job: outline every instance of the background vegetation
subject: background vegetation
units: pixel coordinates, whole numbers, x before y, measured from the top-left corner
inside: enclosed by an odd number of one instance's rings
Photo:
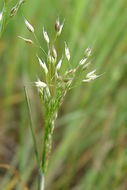
[[[32,140],[29,128],[28,116],[24,94],[23,85],[27,85],[32,109],[32,115],[36,132],[36,136],[41,149],[43,129],[43,110],[36,89],[30,85],[29,81],[35,81],[37,75],[41,76],[41,72],[35,54],[36,49],[26,45],[23,41],[17,38],[18,34],[25,37],[30,37],[30,34],[24,25],[23,14],[36,29],[36,32],[42,44],[44,43],[42,36],[42,27],[44,26],[50,36],[53,36],[55,19],[59,16],[61,21],[65,18],[65,23],[63,31],[56,48],[61,53],[64,48],[64,40],[66,40],[71,51],[71,63],[76,65],[84,51],[89,46],[93,48],[92,58],[92,69],[96,68],[99,74],[105,72],[105,75],[90,83],[74,89],[67,95],[64,103],[61,108],[54,133],[53,148],[47,174],[46,189],[49,190],[108,190],[127,190],[127,99],[127,17],[127,5],[126,0],[64,0],[59,1],[57,0],[32,0],[26,1],[10,21],[0,40],[0,163],[5,163],[10,165],[18,170],[23,180],[31,190],[37,189],[37,169]],[[0,189],[20,189],[20,185],[12,188],[15,183],[14,179],[10,172],[0,169]],[[10,0],[9,11],[16,4],[16,0]],[[1,11],[4,1],[0,1]]]

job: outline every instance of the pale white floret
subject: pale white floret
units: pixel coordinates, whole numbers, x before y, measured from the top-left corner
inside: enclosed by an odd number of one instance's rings
[[[20,36],[18,36],[19,38],[23,40],[27,43],[29,44],[33,44],[33,41],[30,39],[25,38]]]
[[[87,60],[87,58],[84,58],[80,60],[79,65],[84,65]]]
[[[57,31],[57,35],[59,36],[61,34],[64,23],[64,20],[60,26],[59,16],[56,21],[56,23],[55,27]]]
[[[37,56],[39,62],[41,67],[42,67],[46,75],[48,74],[48,70],[46,65],[44,61],[43,63],[42,60]]]
[[[44,26],[43,29],[43,35],[45,40],[49,45],[49,40],[50,42],[49,37],[47,33],[44,29]]]
[[[47,85],[47,84],[43,82],[38,79],[37,83],[36,81],[35,84],[37,87],[45,88]]]
[[[52,50],[53,54],[53,55],[55,59],[56,62],[57,57],[57,53],[55,48],[53,44]]]
[[[50,91],[48,85],[46,88],[46,93],[47,97],[51,97]]]
[[[95,74],[96,70],[96,69],[92,71],[87,74],[86,77],[89,78],[93,76]]]
[[[105,74],[103,73],[99,75],[92,75],[90,78],[93,80]]]
[[[49,62],[51,63],[52,59],[51,52],[49,48],[48,53],[48,57],[47,57]]]
[[[83,69],[87,68],[91,63],[92,62],[89,62],[83,66]]]
[[[86,79],[82,80],[82,82],[89,82],[96,79],[97,78],[103,75],[105,73],[98,75],[95,74],[96,70],[96,69],[92,71],[86,75]]]
[[[63,22],[60,26],[60,28],[58,34],[59,36],[61,34],[64,23],[64,20]]]
[[[69,49],[66,42],[65,43],[65,54],[68,61],[70,60],[70,54]]]
[[[86,56],[89,57],[91,54],[92,50],[89,46],[85,51]]]
[[[59,61],[56,67],[57,72],[61,67],[62,62],[63,58],[63,56]]]
[[[90,82],[92,80],[90,79],[86,79],[82,80],[82,82]]]
[[[24,17],[24,21],[26,26],[29,31],[34,33],[34,28]]]

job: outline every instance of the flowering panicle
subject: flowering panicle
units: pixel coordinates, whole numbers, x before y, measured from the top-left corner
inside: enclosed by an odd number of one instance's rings
[[[45,51],[39,43],[39,45],[32,41],[32,40],[18,36],[22,39],[27,43],[31,43],[35,45],[41,49],[46,56],[46,57],[43,62],[40,57],[37,56],[39,62],[45,74],[44,76],[45,78],[43,83],[39,78],[38,80],[35,84],[39,90],[40,96],[41,99],[45,109],[45,129],[43,146],[42,167],[42,171],[44,175],[46,171],[49,154],[51,150],[52,138],[52,136],[54,128],[54,124],[56,120],[59,108],[63,102],[66,94],[73,86],[75,81],[80,80],[80,83],[85,82],[89,82],[101,76],[103,74],[99,75],[96,75],[96,69],[86,74],[86,72],[85,74],[87,68],[90,64],[91,63],[88,58],[90,57],[91,53],[91,48],[89,47],[85,50],[83,58],[80,60],[75,68],[73,68],[73,66],[70,62],[69,64],[65,62],[67,66],[68,67],[66,71],[62,70],[62,66],[64,63],[64,57],[66,58],[69,63],[70,59],[70,52],[66,42],[65,43],[65,53],[58,61],[58,53],[55,48],[54,44],[57,38],[53,41],[51,40],[52,43],[50,43],[50,39],[47,33],[43,27],[43,36],[48,46],[48,52],[45,52]],[[61,33],[63,27],[64,21],[61,25],[58,18],[55,25],[56,37],[59,36]],[[25,19],[25,24],[27,28],[28,28],[30,32],[34,33],[34,36],[37,40],[37,38],[34,32],[34,29],[30,23]],[[70,70],[70,66],[71,64],[71,68]],[[85,78],[83,77],[86,76]]]

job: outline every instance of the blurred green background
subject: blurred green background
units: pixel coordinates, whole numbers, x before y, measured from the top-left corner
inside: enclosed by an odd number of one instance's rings
[[[51,38],[54,32],[54,25],[57,17],[59,16],[61,21],[65,18],[65,25],[56,47],[59,52],[59,58],[64,48],[64,41],[66,40],[70,49],[71,55],[71,64],[76,65],[82,57],[84,51],[88,46],[92,47],[92,57],[91,55],[92,64],[91,69],[97,69],[98,74],[106,72],[102,77],[87,84],[85,84],[70,91],[66,97],[65,101],[60,110],[54,133],[52,149],[46,180],[46,190],[127,190],[127,4],[126,0],[60,0],[26,0],[16,15],[9,22],[0,40],[0,163],[5,163],[10,165],[18,170],[23,180],[31,190],[37,189],[37,168],[29,126],[28,116],[24,94],[23,86],[27,85],[32,109],[32,113],[39,149],[42,150],[42,141],[44,121],[44,114],[36,88],[28,82],[35,81],[37,76],[41,76],[41,72],[35,55],[37,50],[27,45],[21,40],[16,37],[19,35],[30,38],[32,36],[26,28],[23,19],[23,15],[35,27],[36,33],[42,45],[44,41],[42,37],[42,29],[43,25]],[[10,172],[0,169],[0,190],[9,190],[10,182],[14,183],[13,178]],[[16,4],[16,0],[10,0],[8,11]],[[14,189],[21,189],[20,184],[13,188]],[[1,0],[0,5],[2,11],[3,0]]]

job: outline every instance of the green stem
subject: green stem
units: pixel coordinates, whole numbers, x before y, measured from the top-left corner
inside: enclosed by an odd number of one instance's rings
[[[46,164],[47,160],[46,161],[48,152],[47,144],[48,142],[49,126],[48,121],[46,121],[45,124],[44,138],[43,145],[43,149],[42,162],[42,170],[45,175],[46,168]]]
[[[44,190],[44,177],[41,166],[40,167],[38,174],[38,190]]]
[[[42,48],[38,39],[35,33],[35,31],[33,34],[35,39],[38,44],[38,46],[47,57],[47,54],[43,48]]]
[[[40,166],[40,160],[37,146],[36,139],[34,131],[33,123],[31,114],[30,103],[29,101],[27,92],[26,87],[24,87],[25,95],[26,100],[27,104],[28,113],[30,122],[30,128],[32,136],[34,147],[36,158],[38,166],[39,169]]]

